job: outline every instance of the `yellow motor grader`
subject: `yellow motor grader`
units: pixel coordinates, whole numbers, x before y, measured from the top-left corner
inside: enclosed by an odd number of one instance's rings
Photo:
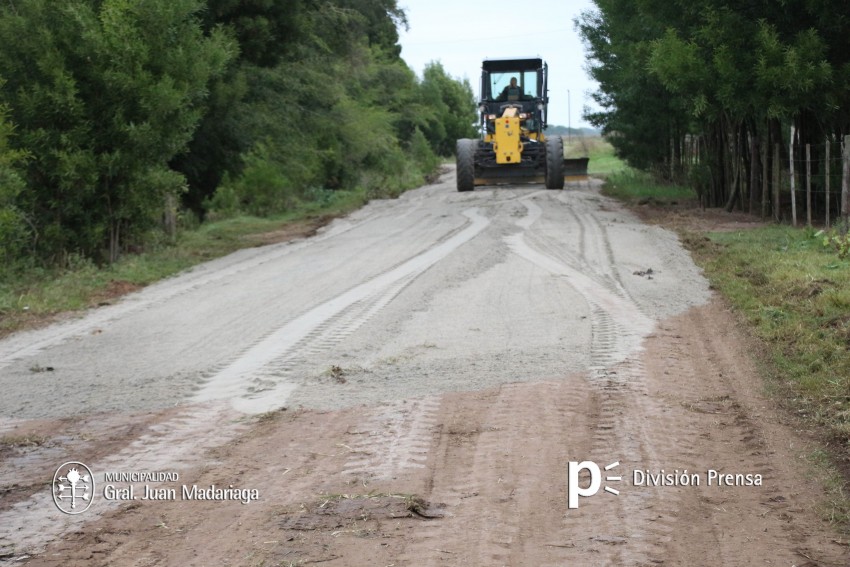
[[[563,141],[560,136],[546,136],[548,97],[547,76],[548,66],[541,58],[485,60],[482,64],[479,107],[481,139],[462,139],[457,141],[457,191],[472,191],[475,186],[486,185],[528,183],[544,183],[548,189],[563,189],[566,179],[578,179],[587,177],[588,157],[564,159]]]

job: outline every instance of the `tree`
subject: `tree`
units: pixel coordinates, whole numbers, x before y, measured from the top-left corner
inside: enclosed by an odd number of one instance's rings
[[[748,191],[750,207],[757,201],[767,163],[761,164],[762,146],[780,143],[788,125],[795,124],[803,142],[816,142],[848,131],[850,114],[845,104],[850,86],[850,61],[846,11],[842,2],[763,2],[704,0],[698,2],[647,0],[597,0],[598,11],[586,12],[576,23],[588,47],[589,68],[601,87],[595,98],[604,109],[587,117],[611,135],[618,152],[634,166],[671,176],[687,168],[705,189],[706,205],[741,206]],[[693,163],[683,160],[685,140],[698,142],[699,154]],[[655,146],[646,137],[657,139]]]
[[[468,80],[458,81],[449,76],[440,62],[431,62],[425,67],[420,88],[420,98],[424,106],[432,111],[424,125],[423,132],[437,154],[444,156],[453,155],[457,139],[474,137],[476,133],[475,126],[477,119],[475,99]]]
[[[422,103],[416,76],[398,56],[396,25],[403,25],[403,14],[392,0],[328,1],[304,11],[300,39],[288,47],[289,54],[272,66],[260,66],[244,60],[237,64],[246,86],[242,99],[228,110],[239,115],[238,128],[248,146],[240,153],[241,167],[222,172],[224,181],[212,198],[205,201],[214,211],[218,203],[232,203],[234,196],[242,210],[257,214],[270,214],[287,209],[317,193],[316,189],[344,190],[364,187],[369,194],[385,196],[401,186],[413,184],[434,162],[434,156],[423,149],[417,130],[423,115],[435,114]]]
[[[658,14],[647,14],[644,9],[663,9],[651,6],[648,0],[638,3],[621,0],[598,0],[598,10],[585,12],[574,21],[587,49],[588,71],[600,85],[600,90],[592,96],[603,111],[588,113],[586,118],[608,136],[619,156],[633,167],[654,171],[666,179],[671,176],[671,165],[673,161],[672,140],[686,127],[687,119],[679,101],[647,69],[653,41],[664,33],[665,20]],[[668,7],[663,11],[670,12],[675,7]]]
[[[267,155],[270,145],[287,145],[284,162],[298,171],[285,177],[293,184],[327,184],[333,187],[348,186],[357,176],[350,172],[357,164],[347,165],[334,135],[339,125],[328,122],[330,108],[344,96],[385,107],[392,112],[408,97],[402,91],[413,84],[414,77],[399,58],[397,26],[407,25],[404,13],[393,0],[208,0],[209,8],[204,17],[205,30],[224,25],[237,38],[241,51],[223,77],[213,85],[208,110],[187,152],[173,161],[173,167],[186,175],[189,185],[183,203],[202,216],[204,207],[226,175],[231,181],[240,175],[246,165],[245,159],[259,143],[263,146],[260,154]],[[317,160],[303,153],[308,149],[317,149],[324,174],[308,171]],[[386,95],[378,101],[373,95],[382,92]],[[395,90],[399,82],[407,84]],[[268,88],[273,83],[278,92]]]
[[[315,9],[314,3],[309,0],[205,0],[206,7],[200,14],[205,33],[211,33],[223,26],[232,32],[239,44],[239,60],[263,67],[273,67],[283,59],[293,55],[293,46],[304,40],[307,34],[310,10]]]
[[[10,148],[10,140],[14,131],[12,124],[7,121],[8,109],[4,106],[0,106],[0,258],[7,267],[27,249],[33,236],[28,225],[28,220],[17,205],[17,200],[25,188],[24,184],[16,168],[26,157],[26,153]]]
[[[0,11],[0,74],[8,80],[0,94],[8,103],[19,133],[14,143],[31,154],[25,173],[28,188],[20,199],[41,233],[39,243],[42,253],[60,259],[74,250],[95,257],[106,246],[106,258],[114,262],[123,244],[155,223],[161,215],[165,195],[182,192],[185,178],[168,167],[168,161],[185,149],[202,115],[210,81],[221,73],[235,54],[235,43],[218,29],[204,36],[197,16],[203,6],[198,0],[69,0],[61,5],[45,0],[29,0]]]

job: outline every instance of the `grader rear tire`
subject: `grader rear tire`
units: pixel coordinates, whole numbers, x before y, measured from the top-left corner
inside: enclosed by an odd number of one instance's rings
[[[547,189],[563,189],[564,185],[564,169],[563,164],[564,158],[562,137],[554,136],[546,139],[546,162],[545,183]]]
[[[475,151],[478,144],[478,140],[470,139],[461,139],[457,141],[456,154],[456,161],[457,191],[461,192],[472,191],[474,188],[474,163]]]

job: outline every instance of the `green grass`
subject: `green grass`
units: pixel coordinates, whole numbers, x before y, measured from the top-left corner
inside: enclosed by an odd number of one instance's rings
[[[603,137],[587,137],[575,136],[570,138],[564,137],[565,157],[569,158],[578,157],[589,157],[588,174],[604,177],[626,169],[624,162],[615,156],[613,147]]]
[[[178,273],[196,264],[220,257],[239,249],[269,243],[286,234],[309,230],[327,218],[342,215],[363,205],[368,199],[365,190],[335,192],[322,200],[306,203],[291,212],[266,218],[240,216],[207,222],[193,229],[181,230],[175,243],[156,243],[156,237],[144,252],[137,254],[128,254],[112,265],[100,267],[88,260],[72,257],[67,268],[17,267],[0,270],[0,336],[49,320],[56,314],[94,306],[126,291],[141,287]]]
[[[709,234],[712,245],[695,250],[711,281],[747,318],[758,336],[770,346],[773,375],[791,396],[789,400],[797,412],[825,427],[834,439],[850,448],[850,292],[850,261],[840,259],[809,231],[776,226],[740,232]]]
[[[624,168],[607,176],[605,185],[603,189],[603,193],[629,203],[638,203],[655,202],[661,204],[692,200],[696,198],[696,194],[693,189],[683,186],[668,184],[660,184],[652,178],[649,174],[629,168]]]
[[[767,359],[764,363],[768,376],[768,389],[785,407],[821,431],[823,439],[836,452],[831,465],[822,458],[811,460],[826,484],[827,498],[822,504],[824,516],[846,529],[850,529],[850,495],[845,490],[847,480],[837,468],[848,468],[847,454],[850,447],[850,295],[850,260],[840,260],[834,250],[825,248],[821,237],[814,236],[811,230],[772,226],[740,232],[708,234],[709,241],[701,237],[692,250],[712,283],[749,322],[753,331],[766,345]]]
[[[834,466],[835,457],[828,451],[819,448],[806,455],[807,460],[825,489],[825,498],[818,502],[817,506],[824,518],[834,525],[845,527],[845,532],[850,532],[850,495],[847,491],[847,481],[841,471]]]

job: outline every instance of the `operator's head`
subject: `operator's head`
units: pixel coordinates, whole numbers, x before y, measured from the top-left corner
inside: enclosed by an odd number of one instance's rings
[[[512,87],[516,87],[517,85],[517,79],[516,77],[512,77],[510,80],[510,86]]]

